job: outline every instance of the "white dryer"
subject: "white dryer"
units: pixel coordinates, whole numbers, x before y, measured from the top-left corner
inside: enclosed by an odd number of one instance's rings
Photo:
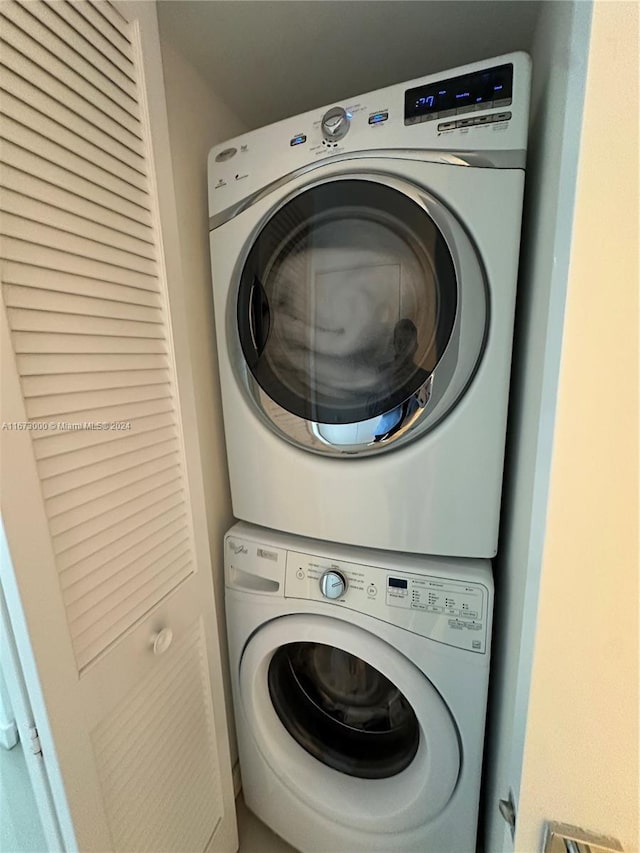
[[[215,147],[209,157],[210,238],[216,323],[226,439],[234,514],[243,520],[320,539],[421,553],[482,557],[496,554],[529,108],[530,59],[519,52],[390,87],[274,124]]]
[[[247,805],[274,831],[304,853],[472,853],[475,849],[489,667],[493,590],[490,561],[420,557],[357,549],[274,533],[240,523],[225,536],[226,608],[232,683],[244,795]]]

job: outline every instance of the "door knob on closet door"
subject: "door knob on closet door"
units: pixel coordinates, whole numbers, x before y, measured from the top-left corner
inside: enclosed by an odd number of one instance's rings
[[[154,655],[161,655],[168,649],[172,642],[173,636],[173,631],[169,628],[165,628],[152,635],[151,642]]]

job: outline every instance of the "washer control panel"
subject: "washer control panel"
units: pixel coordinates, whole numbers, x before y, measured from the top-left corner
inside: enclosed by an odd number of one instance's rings
[[[285,578],[285,597],[326,602],[328,606],[340,606],[371,616],[442,643],[482,654],[487,650],[489,621],[489,590],[484,584],[404,571],[395,571],[377,566],[366,566],[287,550]]]

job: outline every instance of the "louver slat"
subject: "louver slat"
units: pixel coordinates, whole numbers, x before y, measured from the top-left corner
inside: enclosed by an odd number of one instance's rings
[[[60,566],[69,567],[98,552],[105,555],[105,561],[126,549],[129,535],[142,529],[145,524],[159,518],[163,519],[163,524],[172,518],[169,512],[183,509],[183,495],[180,491],[170,493],[168,497],[160,500],[155,500],[155,494],[153,502],[138,511],[127,515],[125,519],[116,525],[112,525],[71,546],[59,552]]]
[[[125,470],[91,481],[87,484],[47,499],[47,511],[52,518],[83,506],[90,506],[105,497],[112,496],[127,487],[165,470],[177,470],[180,462],[180,455],[174,452],[163,456],[157,460],[142,463],[138,459]]]
[[[119,12],[110,2],[106,2],[90,0],[90,4],[98,13],[104,17],[107,22],[129,42],[131,42],[129,31],[129,25]]]
[[[75,70],[81,77],[91,79],[91,69],[104,80],[102,85],[118,87],[123,95],[115,94],[114,99],[126,104],[132,101],[137,105],[137,99],[135,79],[119,70],[88,41],[80,35],[53,11],[50,4],[32,0],[28,3],[16,3],[11,0],[1,6],[2,14],[10,19],[26,33],[34,44],[39,43],[50,48],[64,63]],[[127,96],[126,101],[121,95]]]
[[[146,290],[156,291],[158,287],[157,279],[153,276],[118,266],[96,260],[90,256],[84,256],[41,245],[35,242],[4,237],[2,250],[6,260],[42,267],[49,270],[106,281],[115,284],[121,284]]]
[[[46,499],[64,495],[70,492],[78,494],[89,489],[96,492],[96,485],[101,487],[101,491],[108,492],[114,477],[124,472],[127,476],[131,475],[132,465],[136,465],[136,470],[143,471],[143,464],[158,460],[163,464],[168,456],[174,459],[180,448],[175,438],[165,442],[154,443],[143,449],[138,448],[133,451],[100,462],[96,462],[89,466],[74,469],[49,478],[43,481],[43,494]],[[152,471],[158,470],[155,466],[150,466]]]
[[[46,397],[55,394],[66,394],[89,390],[125,388],[131,386],[138,387],[165,384],[170,381],[170,373],[166,370],[130,370],[99,373],[60,374],[52,376],[23,376],[22,384],[25,399]]]
[[[6,165],[0,174],[0,185],[5,190],[2,194],[5,206],[9,204],[6,191],[12,191],[17,198],[15,204],[27,204],[35,202],[51,210],[51,218],[65,215],[75,217],[84,223],[92,223],[98,227],[108,229],[114,240],[121,240],[123,236],[129,241],[125,244],[113,243],[120,248],[131,249],[135,245],[143,247],[134,250],[138,253],[153,258],[153,232],[149,227],[95,202],[27,174]],[[8,207],[9,212],[18,212]],[[36,214],[29,217],[39,219]]]
[[[109,336],[163,339],[163,327],[155,322],[142,322],[127,320],[106,318],[102,316],[78,315],[71,313],[57,313],[42,307],[35,310],[15,308],[10,308],[8,312],[12,328],[17,331],[69,334],[74,334],[88,336]]]
[[[104,513],[96,519],[86,521],[58,535],[56,541],[57,553],[61,554],[76,547],[83,547],[86,553],[93,553],[94,547],[100,547],[127,533],[145,520],[149,514],[153,516],[156,507],[169,507],[184,501],[184,495],[179,484],[172,482],[162,486],[154,488],[152,492],[145,493],[118,506],[112,511]]]
[[[4,233],[10,238],[39,246],[47,247],[82,258],[94,259],[124,270],[143,274],[155,281],[155,263],[139,256],[110,247],[96,241],[82,237],[8,213],[3,212],[1,216],[1,226]]]
[[[131,184],[144,192],[146,188],[146,179],[144,173],[140,171],[133,155],[125,148],[112,144],[110,137],[105,134],[92,131],[91,126],[78,120],[74,113],[63,116],[59,116],[60,108],[56,106],[54,114],[66,120],[64,126],[59,120],[54,121],[43,111],[51,108],[45,97],[33,99],[39,103],[40,109],[35,109],[36,103],[26,103],[16,96],[23,86],[15,85],[11,94],[5,92],[2,96],[2,115],[10,119],[17,124],[37,126],[40,134],[67,151],[71,151],[117,178]],[[19,141],[14,133],[12,141]]]
[[[164,288],[159,278],[158,245],[153,224],[129,26],[112,6],[62,0],[51,5],[36,0],[28,4],[5,3],[0,7],[4,39],[1,68],[3,157],[0,268],[5,303],[70,633],[80,673],[194,571],[192,536]]]
[[[135,576],[137,571],[142,571],[157,564],[175,549],[183,547],[183,543],[187,541],[184,532],[184,517],[179,506],[171,511],[171,519],[163,525],[158,519],[127,537],[125,546],[111,558],[105,559],[101,553],[95,554],[80,563],[62,571],[61,576],[69,613],[73,612],[73,604],[94,590],[118,578],[122,581]]]
[[[83,175],[74,173],[49,160],[44,160],[35,154],[9,142],[2,144],[2,157],[5,164],[29,175],[91,201],[142,225],[151,226],[151,216],[148,210],[109,190],[105,189],[88,179]]]
[[[23,80],[17,78],[15,83],[11,80],[12,91],[2,93],[2,115],[16,123],[37,126],[40,134],[68,151],[72,151],[114,176],[144,191],[146,187],[145,177],[135,156],[124,146],[116,144],[108,134],[98,131],[71,111],[62,111],[52,98],[36,93],[31,102],[25,103],[24,98],[28,98],[32,91]],[[51,110],[58,118],[54,121],[50,118]],[[9,132],[5,129],[4,134],[9,137]]]
[[[81,360],[72,355],[62,354],[50,354],[44,355],[36,354],[18,355],[17,360],[18,368],[22,377],[33,376],[49,377],[58,374],[92,375],[94,371],[98,373],[106,373],[110,371],[132,372],[142,370],[153,370],[166,368],[168,364],[166,357],[162,355],[121,355],[109,353],[105,354],[85,354]]]
[[[105,21],[109,24],[108,37],[113,44],[121,48],[125,56],[131,56],[131,40],[128,33],[128,29],[120,17],[108,3],[101,3],[97,5],[90,2],[74,4],[74,9],[88,21],[101,34],[105,28]]]
[[[80,91],[74,86],[62,82],[51,74],[41,68],[27,56],[16,50],[5,42],[2,47],[2,58],[11,72],[0,72],[0,85],[7,91],[11,91],[10,82],[12,76],[18,76],[38,90],[70,109],[98,128],[103,128],[111,135],[121,138],[123,142],[135,143],[143,138],[139,121],[97,90],[82,86],[81,78],[78,78]]]
[[[89,145],[83,145],[82,141],[76,138],[75,150],[64,147],[41,133],[41,126],[35,131],[5,115],[2,121],[2,136],[8,141],[40,158],[56,164],[68,172],[81,175],[86,180],[148,211],[150,207],[150,201],[147,193],[128,180],[115,175],[95,163],[97,147]]]
[[[42,435],[34,435],[38,440],[34,442],[34,456],[40,461],[52,459],[67,453],[67,458],[72,459],[71,455],[74,450],[88,450],[123,440],[124,433],[110,431],[80,430],[82,431],[64,431],[48,432]],[[165,411],[153,412],[135,419],[135,424],[132,424],[136,435],[140,435],[169,427],[175,426],[176,421],[173,407],[168,407]],[[114,447],[120,446],[114,443]]]
[[[2,279],[7,286],[21,285],[36,288],[43,291],[52,291],[71,294],[119,303],[159,308],[161,304],[159,294],[122,284],[116,284],[93,278],[87,278],[82,276],[27,264],[13,263],[5,260],[2,265]],[[154,310],[151,316],[157,316]]]
[[[163,319],[161,310],[122,302],[88,296],[73,295],[53,290],[41,290],[6,283],[5,304],[11,308],[64,313],[80,317],[84,316],[103,317],[109,319],[127,320],[161,324]]]
[[[15,352],[19,354],[28,353],[76,354],[80,355],[91,354],[134,354],[138,353],[151,354],[166,354],[166,345],[164,340],[148,338],[93,336],[87,335],[35,333],[16,331],[13,336]]]
[[[6,3],[3,7],[4,19],[2,33],[3,40],[35,62],[65,84],[74,87],[78,77],[81,90],[85,94],[91,91],[90,87],[138,120],[139,116],[138,106],[135,97],[135,84],[122,74],[119,86],[83,58],[71,51],[65,49],[64,42],[29,13],[28,7]],[[61,62],[57,52],[61,50],[65,57],[65,63]]]
[[[180,476],[181,472],[175,468],[170,468],[145,478],[90,502],[84,506],[80,506],[56,516],[50,517],[50,530],[56,533],[65,532],[86,522],[97,519],[126,503],[145,494],[153,494],[154,490],[170,483],[181,484]]]
[[[36,5],[51,11],[67,25],[66,33],[72,40],[75,33],[80,37],[80,41],[73,43],[83,55],[87,52],[89,46],[105,58],[111,66],[106,73],[108,77],[112,74],[111,68],[119,69],[126,76],[136,83],[135,68],[131,48],[123,48],[122,43],[116,44],[110,40],[104,30],[90,25],[82,15],[75,9],[76,3],[71,3],[66,0],[49,4],[42,3],[38,0]]]
[[[7,213],[35,223],[44,224],[55,222],[57,228],[76,236],[83,236],[101,244],[154,261],[155,254],[152,244],[133,237],[122,230],[100,224],[90,219],[70,213],[59,207],[50,206],[36,196],[29,196],[23,193],[5,189],[0,196],[0,209]]]
[[[165,426],[156,429],[132,432],[126,437],[121,437],[116,441],[97,444],[87,447],[79,447],[63,455],[41,458],[39,468],[43,485],[46,485],[48,479],[63,474],[68,474],[80,469],[88,468],[105,460],[114,459],[127,455],[137,449],[144,449],[150,446],[161,444],[171,439],[177,438],[177,434],[174,428]]]
[[[64,418],[79,411],[100,411],[106,409],[114,410],[119,406],[149,401],[165,399],[171,400],[171,386],[167,384],[155,384],[146,386],[126,386],[100,390],[80,391],[74,393],[50,395],[27,399],[27,414],[34,422],[41,418]],[[79,408],[93,405],[94,409]]]

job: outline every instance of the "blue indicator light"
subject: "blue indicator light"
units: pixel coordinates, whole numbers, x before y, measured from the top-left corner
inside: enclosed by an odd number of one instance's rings
[[[498,91],[502,89],[503,87],[503,85],[501,84],[497,85],[496,85],[493,87],[494,91]]]
[[[302,134],[292,138],[290,141],[290,146],[295,146],[304,143],[307,139],[306,135]]]
[[[352,115],[350,112],[346,112],[346,116],[348,119],[352,119],[353,116]]]

